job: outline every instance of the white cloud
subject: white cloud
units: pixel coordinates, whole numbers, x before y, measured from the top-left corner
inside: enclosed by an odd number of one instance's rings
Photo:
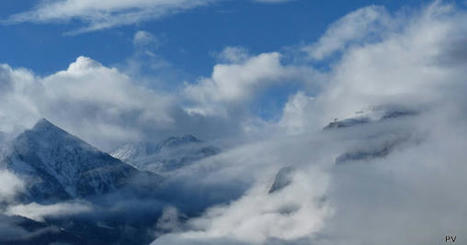
[[[303,172],[295,174],[293,184],[280,193],[275,193],[269,194],[266,190],[270,187],[268,182],[256,186],[248,192],[245,196],[225,207],[216,207],[209,210],[205,216],[199,219],[192,220],[190,223],[194,230],[202,230],[202,232],[191,232],[183,234],[183,238],[188,239],[207,238],[221,238],[230,237],[240,241],[252,244],[262,244],[271,237],[290,240],[296,239],[305,236],[309,236],[318,231],[322,228],[324,219],[331,211],[329,207],[319,205],[319,200],[325,192],[326,188],[326,175],[319,172]],[[307,196],[302,194],[307,192]]]
[[[321,169],[320,156],[325,156],[329,149],[319,153],[306,149],[317,147],[323,143],[311,142],[307,136],[277,138],[244,145],[198,164],[180,174],[179,178],[187,181],[187,185],[197,189],[201,186],[211,185],[214,189],[209,195],[216,195],[215,188],[229,183],[237,188],[246,185],[251,187],[239,200],[233,201],[228,204],[210,208],[202,217],[191,220],[186,225],[190,230],[165,236],[153,244],[267,244],[271,238],[293,240],[312,235],[321,230],[325,220],[331,215],[333,211],[326,201],[325,194],[328,188],[328,174]],[[269,193],[277,172],[283,165],[292,166],[298,169],[291,175],[292,183],[279,190]]]
[[[33,10],[27,12],[16,14],[10,17],[9,21],[14,23],[27,22],[45,22],[64,21],[79,20],[88,26],[86,26],[72,33],[77,33],[90,31],[94,31],[117,26],[133,24],[148,20],[157,19],[170,14],[209,4],[215,0],[105,0],[97,2],[90,0],[55,0],[53,1],[43,1]]]
[[[309,126],[309,122],[307,113],[312,109],[307,108],[312,106],[314,98],[305,95],[303,91],[300,91],[292,97],[289,100],[285,105],[283,109],[283,113],[280,123],[279,121],[279,126],[289,133],[294,134],[303,133]]]
[[[38,77],[33,72],[22,69],[14,69],[5,64],[0,72],[2,79],[0,83],[3,88],[0,107],[0,131],[11,133],[19,132],[30,127],[41,117],[47,118],[66,130],[107,151],[118,144],[142,140],[154,140],[182,133],[194,133],[203,138],[222,137],[233,134],[241,135],[245,125],[258,120],[249,118],[245,112],[250,100],[255,97],[257,92],[280,82],[282,78],[298,77],[301,71],[293,67],[286,67],[280,64],[278,53],[267,53],[248,58],[245,62],[237,64],[224,64],[215,66],[212,78],[201,79],[199,83],[182,87],[183,93],[166,94],[140,85],[140,81],[136,81],[137,76],[130,76],[113,67],[107,67],[87,57],[79,57],[66,69],[44,77]],[[188,113],[181,108],[185,100],[189,102],[182,107],[198,110],[202,113]],[[231,120],[232,117],[243,118],[246,120]]]
[[[0,114],[0,131],[8,132],[20,130],[22,129],[24,124],[30,124],[34,123],[34,117],[37,116],[38,112],[34,103],[30,100],[30,96],[37,87],[38,85],[36,78],[32,72],[24,69],[13,69],[7,65],[0,65],[0,85],[1,89],[0,94],[0,103],[1,107]],[[16,123],[21,121],[23,125]]]
[[[215,66],[211,78],[201,80],[199,84],[187,87],[187,93],[193,95],[197,100],[202,101],[208,100],[235,102],[240,100],[244,100],[251,96],[255,88],[263,87],[262,83],[275,82],[285,73],[285,70],[280,63],[280,53],[266,53],[253,57],[241,64],[220,64]]]
[[[69,65],[68,69],[42,78],[34,76],[31,72],[21,69],[13,69],[5,65],[2,71],[4,78],[0,83],[10,88],[2,91],[4,95],[0,98],[1,117],[5,118],[0,124],[0,131],[12,132],[31,127],[40,117],[45,117],[94,144],[107,147],[109,142],[122,142],[139,139],[145,134],[140,130],[147,130],[151,128],[166,128],[174,121],[170,114],[173,103],[170,96],[157,93],[139,86],[127,76],[114,68],[109,68],[89,58],[79,57],[76,61]]]
[[[0,173],[0,202],[8,202],[13,201],[16,196],[24,190],[24,184],[22,180],[15,175],[6,170],[1,170]]]
[[[439,57],[448,50],[445,44],[449,43],[450,32],[463,30],[454,22],[458,21],[457,17],[447,18],[455,13],[448,10],[445,6],[432,5],[421,13],[416,13],[412,19],[407,20],[409,24],[399,31],[388,33],[382,41],[353,48],[343,55],[342,59],[337,64],[330,78],[327,89],[318,97],[316,102],[321,109],[325,120],[349,117],[359,110],[380,104],[398,104],[403,103],[410,105],[436,100],[446,95],[438,92],[438,87],[456,84],[461,85],[462,83],[457,76],[464,72],[460,69],[455,71],[439,63]],[[384,31],[390,31],[390,27]]]
[[[386,29],[390,23],[390,17],[384,7],[374,6],[359,9],[343,17],[331,25],[323,36],[315,43],[305,47],[302,49],[313,59],[320,60],[329,56],[338,51],[341,51],[346,48],[352,43],[356,43],[360,44],[368,38],[378,38],[378,35]]]
[[[217,55],[221,62],[230,63],[243,63],[247,61],[250,56],[248,52],[245,48],[241,47],[226,47],[224,50]]]
[[[159,40],[154,35],[149,32],[141,30],[135,33],[133,40],[133,44],[136,46],[145,46],[150,45],[159,46]]]
[[[247,56],[244,50],[237,48],[228,48],[222,52],[221,57],[232,63],[222,64],[215,65],[211,78],[202,78],[195,84],[188,84],[184,90],[186,96],[194,102],[194,106],[188,106],[187,111],[193,114],[207,115],[218,114],[226,114],[229,107],[234,107],[247,104],[259,93],[266,88],[282,83],[289,82],[302,75],[303,70],[297,67],[282,65],[280,59],[281,55],[277,52],[267,53],[263,53],[256,56]]]
[[[366,43],[369,33],[358,37],[357,45],[347,50],[347,40],[332,48],[330,52],[341,50],[342,55],[325,76],[326,84],[319,93],[311,98],[302,91],[291,97],[284,109],[282,120],[277,125],[280,130],[291,129],[293,136],[276,135],[267,128],[272,138],[252,144],[247,144],[208,160],[194,167],[200,170],[187,173],[210,180],[212,184],[248,182],[250,189],[236,201],[209,209],[204,215],[189,222],[191,230],[163,236],[153,244],[321,244],[325,245],[390,244],[434,244],[448,234],[464,237],[467,223],[459,214],[467,212],[467,198],[453,193],[461,193],[466,183],[463,176],[465,172],[467,119],[465,94],[466,84],[465,55],[453,54],[451,50],[464,50],[467,31],[463,24],[467,19],[466,12],[436,1],[419,12],[400,12],[386,23],[393,23],[382,28],[380,39]],[[360,116],[355,112],[368,108],[371,113],[390,108],[409,108],[417,110],[419,114],[346,128],[321,131],[322,127],[334,119]],[[295,178],[291,185],[278,193],[266,194],[276,170],[285,166],[294,166],[302,176]],[[293,213],[283,216],[276,210],[290,201],[307,211],[297,216]],[[353,153],[363,159],[336,164],[335,159],[345,153]],[[322,198],[321,206],[311,200],[315,193]],[[405,25],[399,26],[399,18],[404,19]],[[354,22],[358,29],[361,22]],[[303,224],[301,218],[309,222]]]
[[[35,203],[25,204],[21,204],[13,206],[8,207],[5,214],[10,215],[17,215],[29,218],[36,221],[43,222],[45,217],[55,217],[69,215],[74,215],[92,211],[92,207],[88,203],[80,202],[71,202],[69,203],[59,203],[48,205],[43,205]]]
[[[34,22],[42,23],[80,20],[85,26],[69,33],[73,34],[77,34],[85,32],[95,31],[118,26],[136,24],[142,22],[161,18],[172,14],[221,1],[219,0],[102,0],[98,2],[91,0],[53,0],[49,1],[43,0],[32,10],[20,13],[11,16],[6,22],[11,23]],[[269,3],[284,2],[283,0],[255,0],[259,2]]]

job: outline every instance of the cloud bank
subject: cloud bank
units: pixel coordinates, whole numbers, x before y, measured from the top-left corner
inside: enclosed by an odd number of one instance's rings
[[[311,97],[301,90],[291,97],[276,128],[289,129],[289,136],[273,135],[268,139],[244,145],[200,164],[185,173],[192,176],[203,172],[203,176],[217,183],[248,180],[249,189],[238,200],[211,208],[201,217],[190,220],[183,229],[155,240],[153,244],[407,244],[435,244],[448,234],[462,235],[467,224],[460,216],[466,212],[467,198],[452,193],[461,193],[465,182],[463,176],[467,169],[465,164],[466,128],[465,97],[466,85],[465,56],[453,54],[452,50],[464,50],[467,34],[465,26],[466,13],[452,5],[435,2],[418,11],[390,13],[379,7],[370,7],[351,13],[331,26],[321,39],[310,47],[317,52],[316,59],[322,59],[339,51],[336,62],[330,65],[330,71],[322,77],[327,81],[318,95]],[[297,170],[288,184],[277,192],[269,192],[279,170],[289,166]],[[319,129],[335,119],[354,118],[339,128]],[[331,46],[321,48],[325,40],[335,40]],[[374,29],[367,27],[372,23],[385,23]],[[359,31],[363,25],[367,31],[362,35]],[[358,21],[343,22],[356,17]]]
[[[0,131],[12,132],[16,129],[12,127],[29,128],[39,118],[44,117],[49,118],[72,132],[90,141],[95,144],[100,145],[99,138],[112,138],[117,141],[121,139],[129,140],[138,138],[140,133],[133,128],[124,126],[128,123],[144,128],[143,123],[158,125],[163,128],[174,120],[168,113],[172,97],[147,90],[140,86],[134,84],[129,77],[115,69],[106,67],[91,59],[84,57],[78,57],[76,61],[69,66],[67,70],[61,71],[46,77],[37,77],[30,71],[22,69],[14,69],[6,65],[3,66],[2,73],[3,96],[0,100],[2,109]]]

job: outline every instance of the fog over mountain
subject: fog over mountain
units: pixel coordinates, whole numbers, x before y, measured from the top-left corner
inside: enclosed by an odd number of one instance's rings
[[[80,56],[64,70],[46,76],[7,64],[0,65],[0,244],[141,244],[164,245],[224,244],[283,245],[440,244],[447,235],[456,236],[456,243],[467,244],[467,199],[462,193],[467,181],[467,98],[467,13],[463,5],[436,0],[416,8],[403,8],[396,11],[374,5],[355,10],[337,20],[314,42],[306,42],[274,51],[254,54],[240,47],[225,47],[210,76],[184,83],[174,90],[164,91],[148,87],[121,66],[108,66],[88,57]],[[88,17],[86,5],[82,11],[71,12],[63,18],[85,18],[86,27],[97,30],[123,24],[113,19],[123,14],[113,5],[107,19],[99,14],[105,6],[101,6]],[[260,116],[254,109],[266,92],[284,89],[290,83],[295,89],[273,116]],[[41,18],[48,21],[56,18],[39,14],[47,9],[74,5],[74,0],[40,5],[31,19],[18,14],[13,19],[20,22]],[[151,7],[150,14],[158,4],[140,1]],[[123,9],[132,8],[128,1]],[[210,1],[199,1],[200,7]],[[153,39],[140,33],[140,38]],[[145,11],[135,8],[137,14]]]

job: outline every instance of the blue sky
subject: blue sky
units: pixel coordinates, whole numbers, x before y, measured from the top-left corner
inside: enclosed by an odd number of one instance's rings
[[[6,63],[16,67],[25,67],[33,70],[38,74],[49,74],[65,68],[71,62],[81,55],[90,57],[106,65],[111,65],[123,62],[134,53],[132,37],[139,30],[145,30],[164,40],[156,52],[180,71],[184,72],[190,78],[209,75],[216,61],[212,54],[220,51],[227,46],[242,46],[254,54],[281,49],[288,46],[313,42],[324,32],[329,24],[349,12],[368,5],[382,5],[392,11],[409,6],[419,6],[423,1],[419,0],[407,1],[391,1],[387,0],[373,1],[366,0],[348,1],[337,0],[323,1],[300,0],[277,3],[262,3],[243,0],[241,1],[223,1],[189,10],[157,19],[72,36],[63,34],[83,25],[78,21],[58,21],[50,23],[22,23],[0,26],[0,63]],[[5,1],[1,3],[0,18],[4,20],[15,14],[33,9],[40,1],[22,0],[20,1]]]
[[[6,63],[13,67],[24,67],[41,76],[49,75],[64,69],[79,56],[89,57],[108,66],[126,67],[128,61],[137,59],[146,69],[139,70],[137,75],[159,77],[158,82],[150,81],[148,86],[165,89],[177,88],[184,82],[193,83],[200,77],[209,77],[214,67],[219,61],[215,56],[226,47],[233,46],[245,48],[252,55],[268,52],[285,50],[289,47],[313,43],[324,33],[330,24],[348,13],[369,5],[381,5],[394,12],[402,7],[419,7],[424,1],[418,0],[408,1],[391,1],[387,0],[373,1],[366,0],[350,1],[335,0],[325,1],[298,0],[275,3],[256,2],[252,0],[232,1],[225,0],[190,9],[174,14],[169,14],[157,19],[152,19],[74,35],[67,34],[86,25],[80,20],[75,19],[69,20],[61,19],[43,23],[39,21],[9,24],[0,26],[1,43],[0,48],[0,63]],[[290,95],[297,91],[297,85],[286,85],[270,89],[256,98],[250,109],[261,118],[272,120],[278,119],[280,111]],[[0,18],[4,20],[9,18],[13,15],[34,9],[41,1],[23,0],[25,1],[6,1],[0,10]],[[133,40],[135,33],[142,30],[156,37],[158,45],[151,50],[157,57],[149,57],[145,55],[138,55],[138,49],[134,45]],[[156,69],[150,69],[151,64],[162,62],[166,65]]]

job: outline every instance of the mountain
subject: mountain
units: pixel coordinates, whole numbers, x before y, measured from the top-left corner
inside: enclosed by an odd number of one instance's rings
[[[382,135],[379,137],[385,139],[380,142],[373,140],[369,140],[372,146],[359,149],[353,149],[338,156],[335,161],[336,164],[342,164],[354,161],[370,161],[377,158],[383,158],[387,156],[392,152],[399,148],[403,148],[402,146],[411,140],[411,134],[401,135],[395,134],[390,136]]]
[[[367,112],[359,112],[367,115],[363,115],[351,118],[347,118],[342,120],[335,119],[335,121],[331,122],[323,128],[327,130],[339,128],[346,128],[370,123],[379,122],[383,122],[389,120],[419,115],[419,111],[409,108],[400,107],[394,106],[385,106],[383,107],[379,107],[371,110]]]
[[[292,177],[296,170],[295,168],[288,166],[289,167],[284,167],[279,170],[275,177],[274,182],[269,190],[269,194],[280,191],[281,190],[288,186],[292,183]]]
[[[26,192],[23,198],[39,202],[51,202],[59,200],[88,197],[113,191],[123,186],[134,176],[140,172],[135,168],[101,151],[61,129],[45,119],[42,119],[31,129],[24,132],[7,144],[1,155],[0,167],[5,168],[17,175],[25,182]]]
[[[0,237],[0,244],[5,245],[20,245],[39,244],[37,245],[46,244],[88,244],[83,237],[72,233],[58,226],[48,224],[39,222],[20,216],[7,216],[0,213],[0,226],[4,228],[8,226],[8,234],[3,234]]]
[[[127,144],[120,147],[111,154],[112,156],[128,163],[141,170],[144,170],[160,174],[165,174],[189,165],[204,158],[218,154],[220,150],[213,146],[208,145],[194,136],[190,135],[185,135],[180,137],[172,137],[157,143],[151,142],[147,142],[132,144]]]
[[[368,133],[367,144],[360,146],[354,147],[339,155],[335,160],[336,165],[358,161],[370,161],[379,158],[384,158],[397,149],[403,148],[406,143],[417,143],[420,139],[414,136],[412,129],[403,127],[400,123],[396,132],[387,127],[388,123],[400,122],[406,119],[410,119],[420,114],[422,110],[417,110],[410,108],[391,105],[377,107],[367,112],[359,112],[363,114],[356,117],[339,120],[330,123],[323,129],[326,131],[333,131],[342,133],[359,132],[360,136]],[[376,127],[380,127],[377,134],[370,133]]]

